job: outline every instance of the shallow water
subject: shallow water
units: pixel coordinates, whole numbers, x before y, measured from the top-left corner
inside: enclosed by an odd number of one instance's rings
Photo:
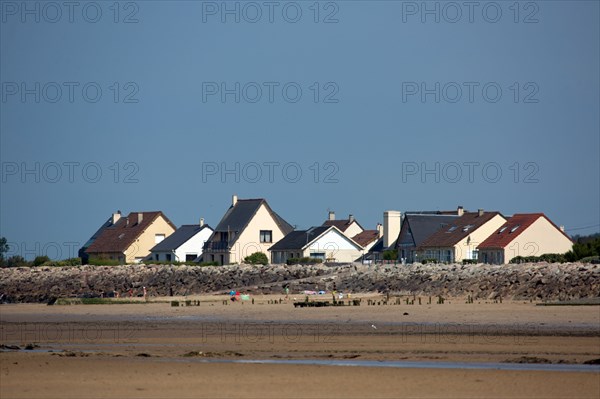
[[[510,363],[477,363],[455,362],[431,362],[409,361],[379,361],[357,360],[304,360],[284,359],[272,360],[268,359],[262,360],[247,360],[209,359],[177,359],[175,360],[215,363],[267,364],[290,365],[318,365],[329,366],[362,367],[403,368],[445,369],[506,370],[552,371],[571,372],[600,372],[600,365],[562,364],[532,364]]]

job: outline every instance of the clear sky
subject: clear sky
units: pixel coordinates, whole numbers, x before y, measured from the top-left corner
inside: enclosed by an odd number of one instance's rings
[[[299,229],[322,223],[330,208],[343,218],[352,212],[365,228],[374,228],[385,210],[487,209],[510,215],[519,212],[542,212],[574,234],[594,233],[600,230],[600,61],[599,1],[465,2],[349,1],[200,2],[194,1],[73,2],[1,1],[0,41],[2,96],[0,106],[1,154],[0,234],[13,244],[12,252],[31,258],[35,251],[66,259],[75,243],[82,244],[115,211],[162,210],[176,225],[196,223],[201,216],[214,227],[228,207],[234,192],[241,198],[265,197],[278,213]]]

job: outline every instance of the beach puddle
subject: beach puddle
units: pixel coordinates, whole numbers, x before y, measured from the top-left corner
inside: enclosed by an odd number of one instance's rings
[[[600,365],[564,364],[542,364],[520,363],[478,363],[456,362],[429,362],[407,361],[380,361],[358,360],[330,360],[296,359],[275,360],[271,359],[192,359],[188,358],[184,359],[176,359],[166,358],[162,361],[191,362],[217,363],[260,364],[291,365],[314,365],[348,367],[391,368],[407,368],[440,369],[499,370],[555,371],[568,372],[600,372]]]

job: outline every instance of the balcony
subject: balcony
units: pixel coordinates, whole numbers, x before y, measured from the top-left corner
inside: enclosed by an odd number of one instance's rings
[[[226,241],[210,241],[205,243],[203,248],[204,252],[229,252],[229,243]]]

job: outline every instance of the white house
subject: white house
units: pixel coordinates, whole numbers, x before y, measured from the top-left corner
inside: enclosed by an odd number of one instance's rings
[[[289,258],[301,258],[305,257],[316,258],[329,262],[346,263],[355,261],[359,258],[366,252],[362,246],[347,236],[335,226],[319,226],[304,230],[300,230],[292,231],[270,248],[272,263],[286,263]]]
[[[183,225],[172,234],[156,245],[151,250],[150,260],[166,262],[175,262],[194,261],[203,254],[203,247],[205,243],[213,233],[213,229],[204,223],[202,218],[199,225]]]

